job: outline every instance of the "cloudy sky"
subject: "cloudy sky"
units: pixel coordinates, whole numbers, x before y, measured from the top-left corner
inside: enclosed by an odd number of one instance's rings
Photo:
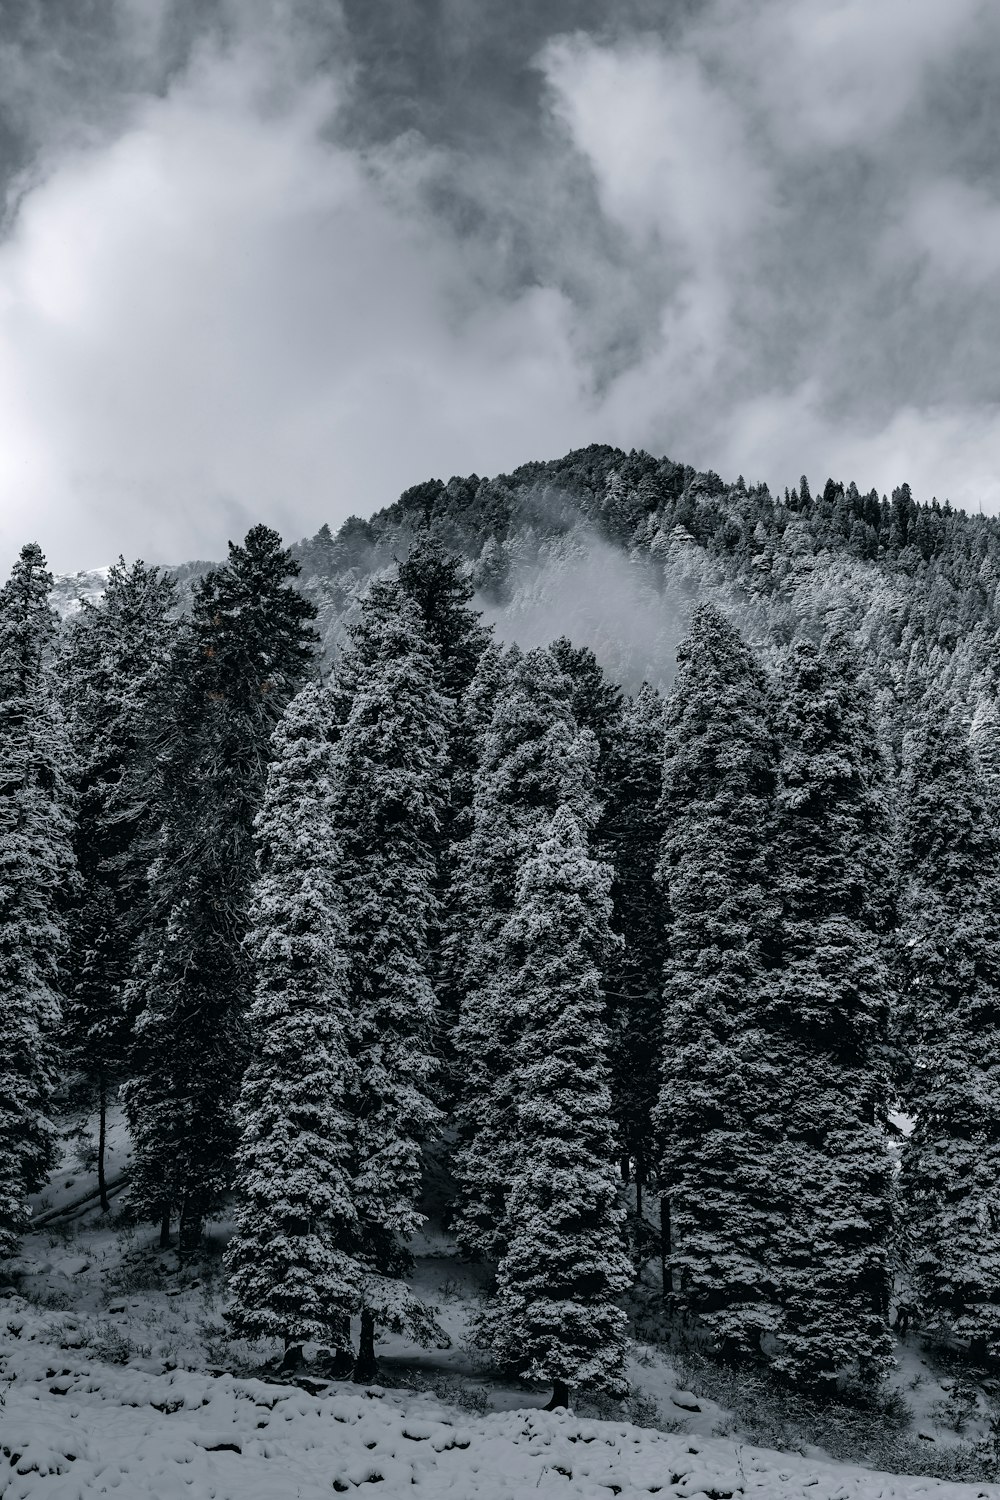
[[[120,552],[163,561],[221,554],[227,538],[263,518],[293,537],[374,509],[429,475],[490,473],[595,441],[634,446],[776,486],[833,475],[885,490],[908,478],[917,496],[1000,510],[1000,7],[988,0],[341,0],[0,0],[0,153],[5,197],[0,252],[0,554],[36,536],[60,570],[98,565]]]

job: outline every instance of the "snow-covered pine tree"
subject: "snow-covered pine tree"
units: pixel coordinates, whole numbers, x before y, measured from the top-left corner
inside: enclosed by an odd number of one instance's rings
[[[12,1254],[27,1223],[27,1195],[40,1187],[53,1160],[52,1098],[58,1059],[57,1035],[60,1022],[60,967],[65,955],[65,910],[73,877],[70,756],[62,718],[52,693],[48,663],[57,628],[48,600],[53,581],[40,548],[33,543],[23,547],[9,580],[0,591],[0,1037],[0,1255]]]
[[[353,1079],[350,1103],[355,1123],[352,1191],[359,1224],[359,1257],[363,1266],[361,1339],[355,1377],[363,1382],[375,1376],[375,1326],[389,1324],[426,1339],[431,1325],[424,1308],[409,1295],[401,1278],[410,1262],[403,1238],[423,1222],[417,1205],[421,1186],[421,1145],[440,1114],[431,1097],[435,1011],[429,938],[435,920],[436,841],[447,794],[446,754],[452,714],[450,702],[439,690],[439,660],[422,627],[419,612],[396,581],[378,580],[371,585],[354,630],[343,673],[351,688],[351,707],[336,744],[333,829],[342,851],[349,926]]]
[[[458,709],[475,676],[479,661],[490,640],[490,632],[482,625],[480,612],[471,607],[474,591],[460,556],[449,551],[435,533],[419,533],[405,561],[398,566],[400,588],[416,603],[424,633],[438,655],[438,688],[452,706],[448,751],[449,798],[443,812],[438,842],[439,894],[444,897],[453,872],[454,844],[467,833],[475,755],[475,737],[469,718]]]
[[[127,1054],[128,1026],[123,994],[129,971],[127,933],[110,884],[98,879],[86,893],[85,876],[80,878],[86,894],[75,896],[69,923],[69,937],[64,990],[62,1037],[65,1061],[78,1072],[86,1090],[87,1105],[97,1105],[96,1165],[100,1207],[105,1213],[111,1210],[106,1172],[108,1109],[115,1077],[121,1071]]]
[[[138,561],[128,567],[121,557],[109,570],[106,588],[97,602],[84,601],[79,612],[67,622],[57,666],[59,689],[77,766],[77,857],[86,895],[98,877],[116,893],[128,892],[128,908],[121,917],[141,921],[136,908],[142,909],[157,783],[156,753],[165,737],[162,710],[164,688],[178,634],[175,581],[169,573]]]
[[[248,1019],[250,1059],[239,1092],[236,1232],[225,1255],[233,1298],[230,1316],[235,1331],[246,1336],[281,1338],[291,1366],[307,1341],[343,1348],[349,1345],[351,1315],[360,1307],[361,1269],[355,1257],[358,1229],[351,1174],[355,1124],[348,1110],[353,1078],[346,918],[342,858],[332,832],[335,722],[330,690],[309,685],[292,700],[274,733],[274,757],[257,826],[259,869],[249,915],[248,943],[255,963],[256,983]]]
[[[609,799],[602,822],[603,848],[613,867],[613,928],[625,940],[612,950],[606,981],[613,1111],[627,1174],[634,1170],[640,1214],[642,1190],[658,1162],[652,1122],[658,1094],[663,1016],[662,988],[665,953],[663,899],[655,878],[663,825],[660,807],[664,750],[664,702],[656,689],[644,683],[634,698],[625,699],[617,744],[611,754],[607,783]]]
[[[313,606],[290,586],[299,568],[275,532],[258,525],[240,546],[231,543],[228,565],[206,576],[197,587],[191,620],[172,656],[164,711],[172,734],[160,757],[158,847],[151,874],[151,919],[138,953],[126,998],[136,1016],[128,1078],[122,1092],[135,1145],[129,1196],[144,1214],[160,1221],[165,1244],[171,1214],[179,1214],[181,1255],[195,1247],[203,1224],[229,1185],[237,1139],[235,1108],[246,1051],[245,1011],[254,985],[244,942],[248,903],[255,873],[253,823],[263,797],[272,730],[309,672],[314,647]]]
[[[782,900],[780,967],[768,989],[765,1020],[773,1061],[769,1084],[769,1114],[781,1122],[782,1139],[771,1158],[772,1266],[782,1318],[775,1368],[796,1383],[828,1388],[846,1370],[866,1381],[878,1381],[891,1357],[887,1320],[892,1169],[885,1131],[889,976],[883,946],[892,918],[891,819],[884,752],[879,739],[872,700],[850,643],[835,637],[820,650],[810,642],[795,642],[779,682],[781,755],[774,859]]]
[[[635,1177],[637,1218],[643,1218],[643,1192],[656,1156],[651,1134],[651,1116],[658,1089],[658,1067],[662,1021],[662,899],[654,879],[662,827],[658,809],[661,792],[663,749],[663,703],[656,691],[644,685],[637,699],[627,698],[601,667],[593,651],[561,637],[549,648],[571,685],[571,708],[578,727],[592,731],[598,746],[594,788],[600,811],[589,843],[594,854],[612,866],[613,927],[626,943],[611,946],[601,980],[607,1003],[613,1110],[622,1151],[622,1171],[626,1180]]]
[[[769,1272],[774,1230],[764,1206],[771,1061],[758,1040],[757,1027],[777,912],[766,861],[771,833],[777,754],[770,722],[767,680],[753,652],[717,607],[702,604],[693,611],[689,637],[678,649],[678,675],[666,708],[660,877],[667,906],[662,1080],[654,1124],[664,1145],[661,1165],[666,1269],[675,1308],[698,1317],[727,1357],[755,1356],[763,1333],[777,1321]]]
[[[623,1175],[636,1178],[637,1210],[641,1217],[643,1192],[656,1158],[651,1121],[658,1092],[662,1026],[663,902],[655,878],[662,828],[663,701],[656,689],[644,683],[635,697],[624,697],[620,688],[608,678],[591,650],[561,638],[549,648],[571,684],[571,707],[578,726],[592,731],[599,746],[594,788],[601,812],[590,842],[593,851],[612,866],[613,928],[626,941],[611,946],[602,982],[607,1001],[613,1110],[623,1154]]]
[[[461,844],[454,890],[458,916],[452,941],[461,954],[462,1007],[455,1038],[463,1091],[455,1112],[460,1136],[454,1163],[461,1187],[455,1226],[467,1253],[494,1258],[503,1250],[505,1196],[513,1147],[512,1120],[513,1061],[519,1029],[498,980],[504,960],[504,926],[512,910],[518,870],[550,818],[564,802],[589,831],[595,823],[594,772],[598,749],[592,733],[578,731],[570,706],[570,684],[549,651],[508,649],[503,658],[486,651],[466,703],[481,726],[469,837]]]
[[[127,568],[121,558],[109,571],[107,586],[98,604],[87,601],[67,625],[58,662],[58,683],[75,760],[77,813],[74,846],[80,877],[77,898],[70,916],[65,1015],[68,1053],[88,1083],[98,1106],[98,1177],[102,1207],[109,1208],[104,1170],[108,1090],[123,1068],[129,1035],[123,994],[136,941],[147,914],[147,877],[155,831],[158,744],[164,736],[163,689],[177,632],[173,615],[176,591],[172,576],[138,562]]]
[[[473,679],[479,659],[489,640],[489,631],[482,625],[480,613],[470,605],[475,591],[466,574],[462,558],[447,548],[434,532],[421,532],[415,540],[406,559],[399,565],[398,576],[401,587],[417,606],[425,636],[438,653],[440,691],[453,701],[458,701]]]
[[[899,841],[901,880],[898,943],[900,1002],[896,1033],[911,1062],[901,1090],[905,1108],[915,1117],[914,1131],[905,1143],[898,1203],[909,1251],[909,1272],[924,1328],[967,1339],[977,1358],[1000,1355],[1000,846],[984,783],[958,710],[934,694],[925,699],[917,725],[907,738],[901,788]]]
[[[498,696],[506,690],[512,662],[520,653],[518,647],[509,647],[492,638],[480,656],[472,679],[458,701],[455,716],[462,721],[459,733],[465,742],[467,785],[450,788],[466,803],[465,815],[456,820],[454,827],[455,838],[449,853],[449,862],[454,865],[452,884],[444,896],[445,915],[442,942],[442,964],[446,971],[444,986],[459,997],[466,986],[465,961],[465,941],[463,933],[465,882],[457,876],[461,856],[460,843],[471,831],[473,822],[472,801],[475,787],[474,778],[479,763],[482,741],[490,722]]]
[[[513,909],[505,924],[504,999],[520,1023],[514,1065],[516,1117],[509,1125],[516,1140],[506,1198],[506,1249],[499,1263],[495,1293],[479,1322],[478,1337],[502,1363],[529,1377],[553,1384],[553,1407],[568,1405],[570,1387],[591,1387],[620,1393],[624,1385],[626,1315],[617,1300],[631,1284],[632,1270],[623,1248],[624,1214],[614,1161],[616,1149],[611,1113],[600,965],[611,944],[610,868],[589,858],[584,830],[571,810],[563,805],[546,824],[543,835],[519,871]]]
[[[624,701],[621,688],[607,676],[590,647],[575,647],[567,637],[559,637],[549,648],[557,665],[570,683],[570,705],[577,727],[591,730],[597,742],[599,754],[595,775],[596,794],[602,806],[610,800],[614,775],[613,760],[620,743]],[[601,836],[599,824],[597,836]]]
[[[420,532],[398,571],[400,587],[416,603],[425,635],[438,654],[438,687],[451,706],[447,752],[448,795],[441,814],[435,842],[437,919],[430,933],[434,985],[438,1002],[439,1064],[436,1091],[440,1103],[446,1108],[456,1093],[453,1036],[460,1004],[460,990],[450,952],[449,937],[453,923],[450,902],[459,842],[468,834],[477,738],[471,718],[460,708],[490,637],[471,601],[474,593],[460,557],[446,548],[435,532]]]

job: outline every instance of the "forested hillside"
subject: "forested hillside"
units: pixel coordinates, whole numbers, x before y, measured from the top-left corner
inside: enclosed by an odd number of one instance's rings
[[[8,1044],[0,1060],[0,1253],[14,1255],[57,1152],[58,1121],[73,1097],[93,1112],[100,1205],[112,1212],[104,1164],[108,1120],[121,1100],[132,1145],[123,1213],[192,1266],[212,1221],[226,1220],[227,1328],[290,1379],[307,1359],[363,1383],[378,1379],[380,1333],[428,1346],[444,1337],[435,1311],[414,1287],[411,1244],[430,1214],[486,1278],[469,1336],[493,1369],[546,1385],[557,1408],[582,1391],[623,1398],[637,1310],[653,1294],[663,1335],[790,1392],[882,1410],[901,1335],[912,1326],[982,1391],[1000,1359],[1000,717],[996,711],[998,522],[828,482],[818,497],[805,481],[781,498],[647,456],[596,447],[496,479],[423,483],[369,521],[352,519],[290,549],[260,525],[217,567],[112,566],[103,593],[56,621],[44,557],[28,543],[0,595],[1,1015]]]
[[[829,479],[814,495],[805,477],[784,496],[640,453],[595,446],[550,463],[529,464],[509,475],[430,481],[416,486],[369,520],[350,518],[334,537],[327,528],[294,548],[307,588],[318,605],[323,638],[333,641],[366,576],[405,554],[413,535],[430,525],[468,564],[478,600],[509,637],[534,645],[564,633],[593,647],[604,665],[633,689],[645,677],[662,684],[670,679],[684,608],[699,599],[720,604],[765,654],[799,634],[818,640],[834,626],[855,636],[892,726],[896,749],[909,702],[932,680],[974,707],[994,682],[1000,519],[957,511],[935,500],[918,506],[904,483],[889,498]]]

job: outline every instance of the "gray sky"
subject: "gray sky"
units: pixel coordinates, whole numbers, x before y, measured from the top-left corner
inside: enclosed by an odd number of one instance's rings
[[[907,478],[917,496],[1000,510],[1000,6],[980,0],[490,0],[171,0],[0,0],[0,151],[6,194],[0,270],[0,560],[36,536],[60,570],[97,565],[122,552],[162,561],[221,554],[227,537],[264,518],[292,538],[378,507],[426,476],[505,469],[597,440],[634,446],[776,486],[833,475],[885,491]]]

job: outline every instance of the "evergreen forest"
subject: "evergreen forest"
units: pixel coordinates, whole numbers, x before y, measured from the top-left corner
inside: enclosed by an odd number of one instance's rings
[[[762,1369],[790,1389],[868,1400],[885,1382],[899,1329],[915,1328],[982,1372],[1000,1358],[1000,520],[830,481],[776,494],[649,455],[597,446],[500,476],[419,483],[382,512],[290,545],[258,525],[219,563],[163,567],[119,560],[87,598],[28,542],[0,591],[0,1253],[12,1257],[30,1226],[29,1200],[52,1169],[66,1097],[85,1094],[97,1120],[100,1206],[113,1209],[104,1159],[108,1117],[123,1108],[133,1149],[121,1203],[184,1263],[193,1261],[213,1220],[232,1220],[225,1258],[232,1332],[273,1342],[286,1375],[323,1352],[340,1378],[376,1381],[380,1330],[432,1345],[441,1330],[409,1279],[412,1239],[432,1211],[489,1278],[473,1334],[483,1354],[567,1407],[576,1392],[624,1393],[632,1291],[652,1285],[664,1319],[728,1367]]]

